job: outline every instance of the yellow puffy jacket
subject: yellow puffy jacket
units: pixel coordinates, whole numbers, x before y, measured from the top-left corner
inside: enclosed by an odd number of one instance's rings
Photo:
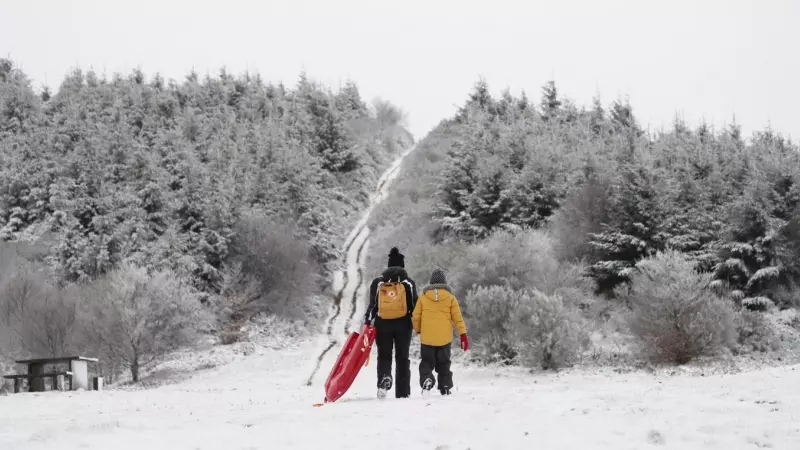
[[[425,288],[419,297],[412,315],[413,330],[420,334],[421,344],[435,346],[443,346],[449,344],[453,337],[453,323],[460,335],[467,333],[466,327],[458,301],[447,285],[430,285]]]

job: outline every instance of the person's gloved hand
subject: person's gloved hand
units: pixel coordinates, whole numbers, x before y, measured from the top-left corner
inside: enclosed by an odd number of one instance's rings
[[[460,334],[461,345],[460,343],[461,348],[465,351],[467,351],[469,347],[469,343],[468,339],[467,334],[462,334],[461,336]]]

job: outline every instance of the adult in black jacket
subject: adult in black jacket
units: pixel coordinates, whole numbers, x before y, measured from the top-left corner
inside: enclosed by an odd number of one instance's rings
[[[411,318],[417,299],[417,288],[415,283],[406,273],[403,256],[396,247],[389,252],[388,268],[384,270],[381,276],[374,279],[370,285],[369,294],[369,304],[365,316],[365,324],[375,323],[376,331],[376,337],[375,341],[378,353],[377,372],[378,397],[384,398],[387,391],[391,389],[393,382],[391,374],[392,362],[392,351],[394,346],[395,360],[395,397],[400,398],[410,397],[410,367],[409,350],[413,331]],[[402,282],[405,288],[407,311],[406,316],[394,319],[383,319],[378,316],[378,306],[377,295],[380,284],[392,281]]]

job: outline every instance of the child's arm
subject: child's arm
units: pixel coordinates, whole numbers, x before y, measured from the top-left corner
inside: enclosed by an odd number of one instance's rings
[[[412,314],[412,327],[415,332],[420,333],[421,322],[422,302],[417,301]]]
[[[467,333],[466,327],[459,304],[457,299],[454,295],[453,300],[451,307],[451,318],[456,328],[459,335],[463,335]]]

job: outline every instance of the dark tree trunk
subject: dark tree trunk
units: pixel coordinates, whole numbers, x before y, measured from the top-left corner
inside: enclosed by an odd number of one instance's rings
[[[133,382],[137,382],[139,381],[140,369],[139,357],[138,352],[134,352],[134,356],[132,361],[131,364],[131,373]]]

